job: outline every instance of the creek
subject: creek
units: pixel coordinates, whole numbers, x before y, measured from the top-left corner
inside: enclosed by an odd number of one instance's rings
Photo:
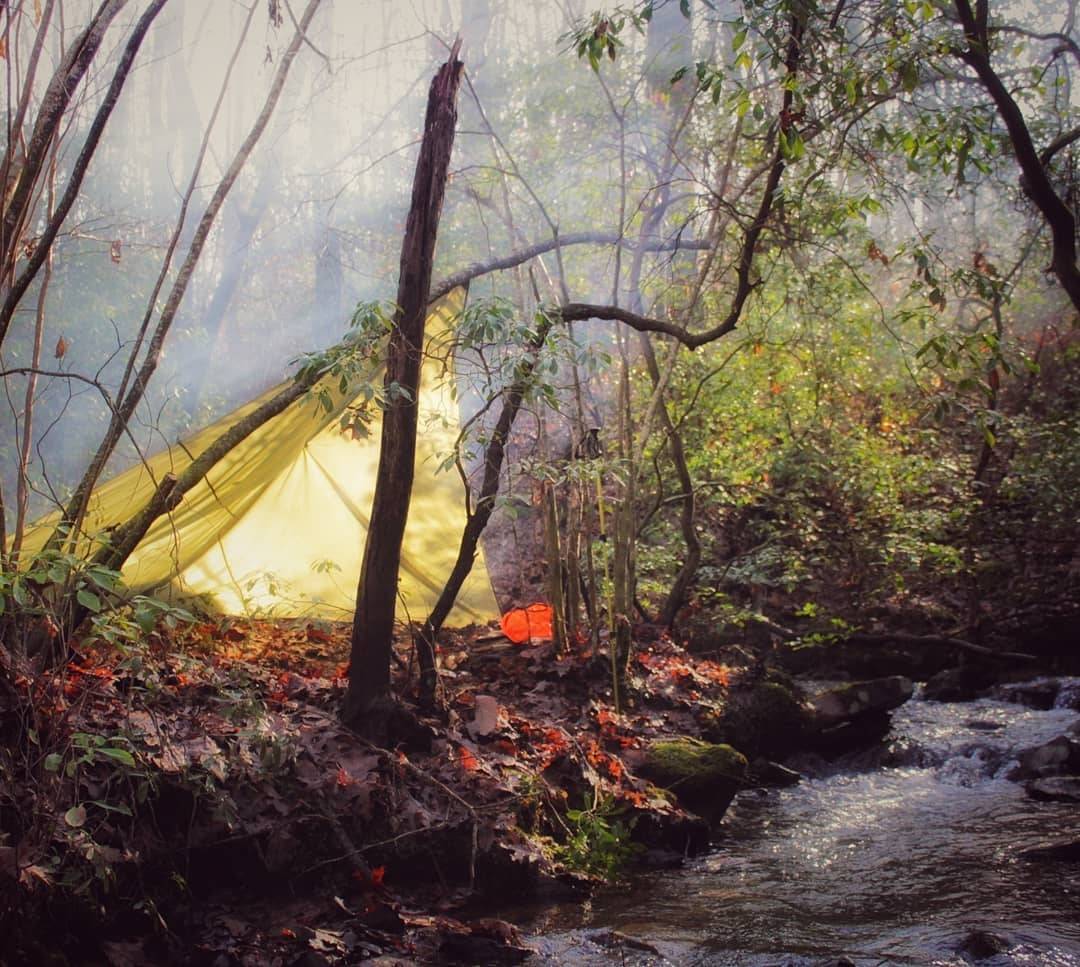
[[[648,873],[623,890],[607,892],[583,906],[551,906],[531,918],[537,964],[812,965],[832,963],[948,965],[971,964],[974,955],[962,949],[972,931],[988,931],[1002,939],[1004,950],[977,962],[988,965],[1080,965],[1080,864],[1024,860],[1019,853],[1049,840],[1080,837],[1080,808],[1076,804],[1034,801],[1004,775],[1018,751],[1050,741],[1078,720],[1078,712],[1063,707],[1040,711],[990,699],[963,703],[924,702],[918,695],[895,712],[892,731],[882,747],[835,764],[809,759],[795,764],[806,777],[796,788],[744,791],[726,814],[712,851],[679,869]],[[651,952],[626,943],[605,947],[612,930],[652,948]]]

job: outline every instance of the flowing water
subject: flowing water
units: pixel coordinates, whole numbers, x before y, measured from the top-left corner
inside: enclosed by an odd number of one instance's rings
[[[925,702],[915,698],[895,713],[893,731],[884,750],[838,767],[808,760],[800,765],[809,778],[792,789],[745,792],[731,808],[713,851],[682,869],[650,874],[626,891],[597,898],[584,907],[549,909],[534,921],[544,964],[798,965],[828,963],[844,955],[856,964],[970,964],[960,950],[971,930],[988,930],[1004,940],[1008,950],[978,962],[989,965],[1080,965],[1080,867],[1076,863],[1024,861],[1017,854],[1054,838],[1080,837],[1080,805],[1034,802],[1003,776],[1017,751],[1043,743],[1065,732],[1080,716],[1068,708],[1038,711],[990,700],[954,704]],[[606,927],[651,946],[655,951],[602,947]]]

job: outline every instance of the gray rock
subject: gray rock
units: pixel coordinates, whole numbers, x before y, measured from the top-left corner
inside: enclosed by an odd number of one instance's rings
[[[1052,776],[1045,778],[1031,780],[1025,784],[1025,791],[1029,797],[1041,801],[1052,801],[1080,803],[1080,776]]]
[[[923,690],[923,696],[926,700],[945,702],[958,702],[971,701],[978,697],[994,682],[994,672],[982,665],[965,665],[958,667],[945,669],[932,676],[926,683]]]
[[[1017,764],[1009,769],[1005,774],[1005,778],[1012,781],[1020,781],[1055,776],[1080,774],[1080,744],[1063,734],[1043,745],[1022,751],[1017,757]]]
[[[853,721],[861,717],[890,711],[903,704],[912,696],[914,688],[912,681],[904,676],[889,676],[889,677],[848,684],[815,695],[809,702],[815,722],[822,729]]]
[[[801,781],[802,777],[799,772],[778,763],[760,758],[752,762],[750,768],[750,781],[755,784],[778,787],[788,787],[796,785]]]
[[[1061,687],[1061,682],[1057,679],[1036,679],[1028,682],[1010,683],[999,685],[990,691],[989,697],[1002,701],[1020,705],[1037,710],[1047,710],[1053,708]]]

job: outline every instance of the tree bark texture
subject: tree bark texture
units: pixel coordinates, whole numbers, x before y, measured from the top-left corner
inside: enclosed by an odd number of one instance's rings
[[[456,101],[463,67],[455,49],[432,81],[401,255],[397,307],[389,340],[385,381],[389,403],[383,415],[379,460],[369,528],[363,556],[352,635],[349,683],[342,712],[343,720],[366,730],[369,710],[374,711],[389,695],[391,653],[401,549],[410,503],[415,461],[419,388],[425,324],[437,233],[457,119]]]

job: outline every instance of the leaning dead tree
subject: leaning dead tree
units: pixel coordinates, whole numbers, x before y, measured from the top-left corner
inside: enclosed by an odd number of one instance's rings
[[[411,203],[402,246],[396,311],[389,339],[385,377],[388,405],[383,415],[378,470],[358,589],[351,645],[349,683],[342,712],[343,719],[375,735],[386,730],[387,718],[381,713],[390,702],[390,665],[401,549],[409,509],[415,461],[419,389],[425,325],[435,246],[457,120],[456,102],[464,64],[457,59],[459,40],[431,83],[420,152],[415,171]]]

